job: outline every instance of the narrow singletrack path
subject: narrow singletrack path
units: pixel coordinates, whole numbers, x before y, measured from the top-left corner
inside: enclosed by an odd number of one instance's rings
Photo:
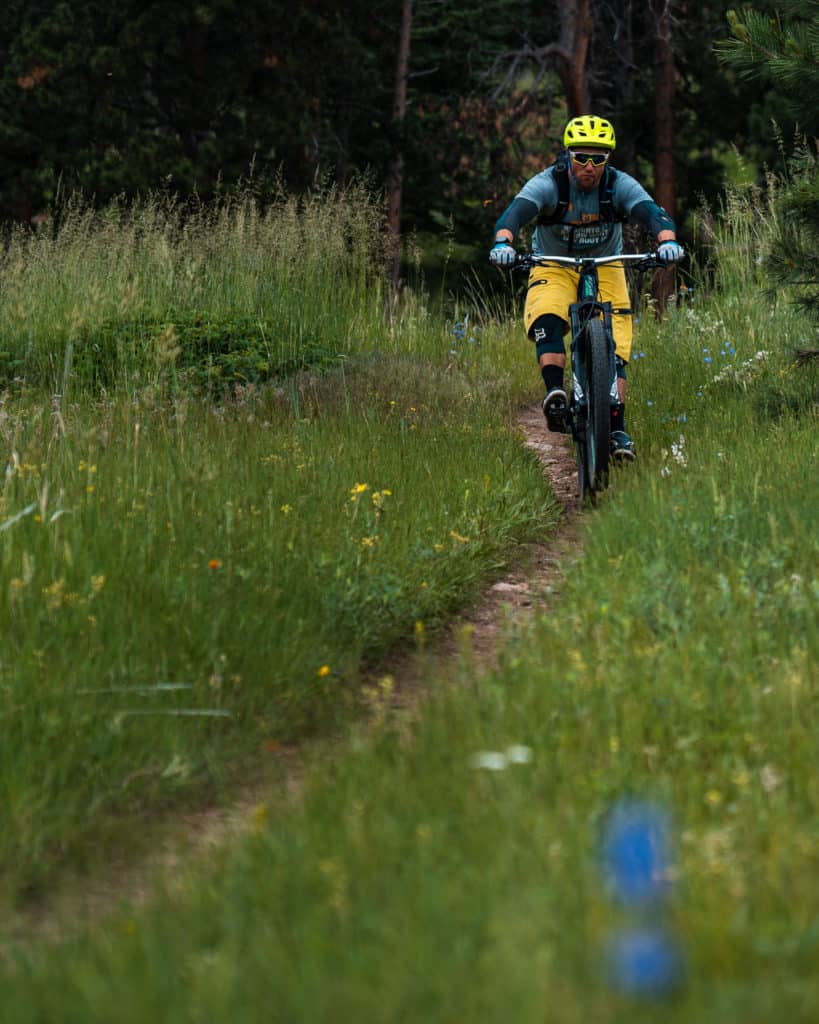
[[[521,624],[535,612],[546,612],[556,599],[568,565],[579,553],[578,527],[583,515],[578,496],[577,469],[573,449],[567,436],[549,433],[539,404],[521,410],[516,419],[527,447],[535,452],[563,510],[563,520],[545,543],[533,545],[527,563],[489,587],[480,603],[459,621],[469,627],[472,653],[477,668],[495,666],[499,634],[506,628]],[[451,635],[445,646],[455,647]]]

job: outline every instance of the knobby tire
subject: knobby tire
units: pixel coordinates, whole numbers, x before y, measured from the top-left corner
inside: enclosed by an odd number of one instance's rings
[[[610,452],[611,422],[610,408],[611,370],[609,347],[602,320],[595,319],[589,321],[585,327],[586,357],[587,416],[586,442],[587,484],[592,494],[607,487]]]

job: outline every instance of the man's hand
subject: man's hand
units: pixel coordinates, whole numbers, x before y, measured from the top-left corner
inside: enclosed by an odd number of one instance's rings
[[[496,242],[492,249],[490,250],[489,259],[493,265],[501,267],[511,267],[514,263],[517,257],[517,253],[513,246],[506,241],[501,240]]]
[[[670,240],[661,243],[657,250],[657,257],[660,262],[667,266],[680,262],[685,257],[685,252],[682,246],[676,240]]]

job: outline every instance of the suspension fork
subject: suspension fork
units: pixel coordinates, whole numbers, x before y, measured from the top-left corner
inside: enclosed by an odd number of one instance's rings
[[[619,403],[612,319],[612,309],[611,302],[598,302],[599,278],[596,264],[583,265],[580,271],[578,285],[578,301],[570,306],[571,343],[574,403],[578,407],[585,404],[586,374],[585,353],[583,349],[583,331],[586,323],[591,317],[602,316],[605,331],[610,343],[610,401],[614,405]]]

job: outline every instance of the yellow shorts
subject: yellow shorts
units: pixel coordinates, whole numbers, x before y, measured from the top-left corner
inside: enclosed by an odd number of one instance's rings
[[[536,319],[545,314],[554,314],[568,321],[568,306],[577,300],[577,290],[579,275],[576,271],[562,266],[534,267],[530,274],[524,314],[527,335]],[[611,302],[613,310],[612,323],[616,352],[624,361],[628,362],[632,345],[632,318],[630,313],[619,313],[615,311],[630,309],[630,301],[624,268],[616,264],[598,266],[599,290],[599,301]]]

